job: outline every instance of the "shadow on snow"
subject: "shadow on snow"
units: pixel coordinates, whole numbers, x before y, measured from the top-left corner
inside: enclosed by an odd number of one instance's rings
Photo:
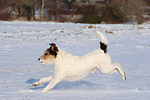
[[[53,89],[69,89],[77,87],[78,87],[82,86],[80,87],[85,86],[90,87],[94,85],[90,82],[82,80],[73,82],[66,81],[62,81],[57,84],[56,85]],[[33,90],[38,89],[45,88],[49,83],[48,82],[43,84],[42,84],[36,87],[31,88],[29,88]],[[31,84],[32,84],[37,81],[39,81],[39,79],[30,78],[30,79],[26,81],[26,83]]]

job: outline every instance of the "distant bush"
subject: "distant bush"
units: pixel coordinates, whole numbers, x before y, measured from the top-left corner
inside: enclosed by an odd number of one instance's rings
[[[77,9],[77,14],[81,14],[83,17],[77,22],[85,23],[89,23],[93,24],[97,23],[101,23],[101,17],[99,15],[100,10],[95,7],[97,6],[91,5],[87,5],[79,7]]]
[[[106,22],[113,23],[120,23],[128,21],[136,21],[140,23],[142,23],[144,20],[142,16],[144,13],[145,7],[144,9],[145,5],[145,4],[143,0],[112,0],[109,2],[107,2],[106,7],[103,7],[102,14],[102,20]]]
[[[121,10],[121,6],[118,4],[108,4],[107,7],[103,7],[102,10],[102,20],[108,23],[121,23],[127,21],[128,21],[127,17],[126,17],[124,12]]]
[[[145,0],[147,6],[150,6],[150,0]]]
[[[101,17],[97,15],[90,15],[86,16],[83,16],[85,17],[81,18],[79,22],[84,23],[98,24],[101,23]]]
[[[11,13],[8,11],[0,11],[0,20],[8,21],[12,20]]]

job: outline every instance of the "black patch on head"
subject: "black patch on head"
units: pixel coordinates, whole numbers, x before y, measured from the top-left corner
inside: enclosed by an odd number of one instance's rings
[[[51,45],[49,49],[47,49],[52,56],[53,54],[56,58],[57,54],[58,50],[59,51],[57,46],[56,48],[56,44],[52,43],[48,44]]]
[[[108,50],[107,49],[107,45],[101,42],[100,43],[100,47],[104,52],[105,54]]]

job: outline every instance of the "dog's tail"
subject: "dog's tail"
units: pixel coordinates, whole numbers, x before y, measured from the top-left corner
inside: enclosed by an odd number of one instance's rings
[[[104,52],[105,54],[107,51],[107,47],[108,43],[107,40],[103,34],[104,33],[102,33],[98,31],[97,32],[97,33],[100,37],[101,38],[100,47]]]

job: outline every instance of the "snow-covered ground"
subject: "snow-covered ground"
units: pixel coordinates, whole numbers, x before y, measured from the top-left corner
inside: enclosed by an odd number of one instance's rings
[[[67,99],[78,100],[82,99],[85,100],[149,100],[150,96],[150,24],[147,23],[139,25],[124,24],[98,24],[92,25],[92,27],[88,24],[57,23],[49,22],[5,22],[1,21],[0,24],[0,100],[56,100],[69,100]],[[37,60],[43,53],[44,50],[49,47],[48,43],[55,42],[58,47],[72,54],[76,55],[81,56],[99,48],[100,37],[96,33],[96,31],[102,31],[106,36],[109,42],[108,48],[108,52],[111,56],[113,62],[118,61],[122,67],[126,72],[127,80],[124,82],[118,73],[114,73],[110,75],[104,75],[97,71],[88,75],[82,80],[73,82],[63,81],[59,83],[50,91],[46,93],[41,93],[41,91],[48,83],[43,84],[37,87],[33,87],[32,84],[33,83],[41,78],[49,76],[53,74],[54,65],[43,65],[39,62]]]

